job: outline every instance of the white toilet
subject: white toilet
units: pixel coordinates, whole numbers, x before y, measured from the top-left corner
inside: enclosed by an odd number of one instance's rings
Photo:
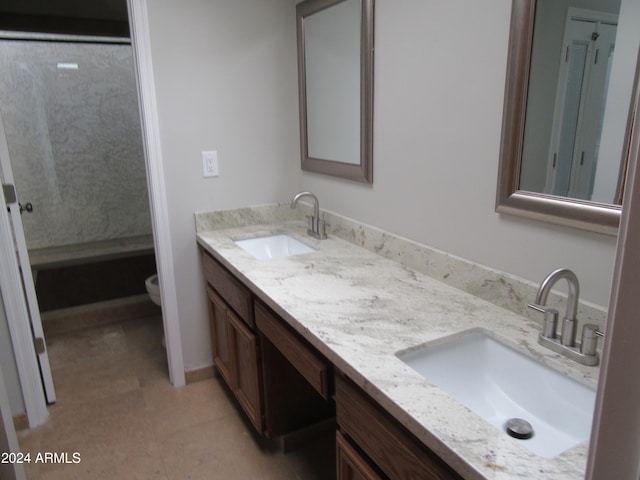
[[[156,305],[161,306],[161,298],[159,285],[158,278],[158,274],[148,277],[145,281],[145,286],[150,298]],[[162,342],[162,346],[166,348],[166,342],[165,337],[163,334]]]
[[[160,287],[159,289],[158,274],[148,277],[145,281],[146,289],[151,299],[155,304],[160,306],[161,304]]]

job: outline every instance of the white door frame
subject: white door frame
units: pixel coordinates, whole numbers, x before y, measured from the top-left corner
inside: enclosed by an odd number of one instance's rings
[[[165,185],[162,153],[156,101],[146,0],[128,0],[129,19],[140,106],[142,133],[146,162],[147,176],[156,258],[160,288],[170,380],[175,387],[185,386],[184,360],[183,356],[176,290],[172,244]]]
[[[2,293],[8,325],[14,350],[19,379],[23,393],[25,407],[30,427],[34,427],[43,424],[48,417],[47,406],[31,330],[30,319],[25,297],[12,233],[12,229],[7,212],[7,205],[3,194],[0,194],[0,266],[0,289]]]
[[[558,151],[561,137],[561,127],[563,122],[565,102],[567,91],[567,76],[569,72],[567,63],[561,59],[565,58],[566,50],[570,44],[572,38],[570,26],[572,21],[584,21],[594,23],[600,22],[610,25],[618,25],[618,15],[610,13],[573,7],[568,7],[566,16],[562,43],[560,53],[560,65],[557,84],[550,143],[547,164],[547,177],[545,187],[545,193],[554,194],[557,170],[555,168],[555,162],[554,158]],[[591,59],[593,54],[591,41],[588,47],[587,57]],[[583,114],[583,105],[580,108],[580,118]],[[577,142],[579,133],[574,140],[574,146]],[[574,151],[574,157],[570,161],[574,163],[576,154]],[[580,124],[583,119],[578,119]]]
[[[137,78],[143,141],[157,265],[161,291],[163,316],[170,382],[176,387],[185,386],[185,375],[174,273],[169,218],[166,196],[156,103],[146,5],[144,0],[128,0],[133,52]],[[0,222],[0,289],[2,293],[27,415],[31,428],[44,424],[48,417],[48,412],[35,349],[13,240],[8,215],[1,214]],[[4,197],[0,192],[0,209],[5,213],[7,207]]]
[[[33,337],[43,342],[44,349],[37,353],[40,373],[44,386],[44,390],[47,403],[54,403],[56,399],[55,388],[47,349],[44,343],[45,336],[35,289],[35,283],[33,278],[22,220],[22,212],[19,202],[8,206],[12,224],[15,248],[17,252],[24,294]],[[0,111],[0,168],[5,183],[15,187],[15,183],[2,113]]]
[[[0,452],[20,452],[20,448],[15,429],[11,410],[2,372],[0,368]],[[26,480],[24,468],[21,463],[0,463],[0,477],[9,480]]]
[[[640,64],[636,74],[636,84],[632,104],[634,114],[631,129],[629,153],[621,220],[618,235],[616,255],[598,386],[595,411],[586,476],[587,480],[614,479],[638,479],[640,475],[640,385],[640,352],[638,346],[640,342],[640,300],[638,293],[640,273]]]

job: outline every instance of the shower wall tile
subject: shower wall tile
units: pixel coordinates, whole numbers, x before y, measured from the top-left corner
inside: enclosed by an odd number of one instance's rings
[[[22,41],[2,40],[0,44],[0,107],[4,122],[19,201],[33,203],[33,212],[22,216],[29,249],[42,248],[151,234],[151,223],[131,45]],[[77,68],[59,69],[57,63],[77,64]]]

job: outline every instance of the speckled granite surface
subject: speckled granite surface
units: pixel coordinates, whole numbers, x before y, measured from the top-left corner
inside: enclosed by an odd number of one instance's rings
[[[302,208],[293,212],[283,206],[265,206],[256,208],[196,215],[197,239],[200,245],[217,258],[242,280],[266,303],[428,446],[466,478],[507,479],[520,478],[583,479],[588,445],[587,441],[551,459],[538,457],[424,379],[395,356],[396,352],[472,328],[486,328],[493,335],[569,376],[595,387],[599,368],[579,366],[538,345],[539,323],[446,284],[407,265],[413,257],[418,267],[424,262],[447,280],[464,282],[465,268],[475,272],[475,279],[485,275],[485,269],[444,254],[328,213],[324,216],[330,224],[328,240],[319,241],[307,236]],[[272,260],[258,260],[234,244],[234,239],[271,234],[286,231],[319,250],[312,253]],[[504,295],[521,302],[509,283],[486,277],[494,296]],[[453,259],[451,271],[440,260],[447,257]],[[471,285],[478,280],[467,279]]]

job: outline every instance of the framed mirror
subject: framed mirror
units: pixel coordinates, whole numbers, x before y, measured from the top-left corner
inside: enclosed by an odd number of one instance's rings
[[[373,181],[373,0],[307,0],[296,5],[297,27],[298,71],[300,126],[301,166],[303,170],[369,183]]]
[[[635,116],[631,109],[632,99],[638,92],[638,40],[622,24],[618,27],[620,0],[513,0],[496,206],[496,212],[513,214],[616,236],[619,223],[630,134]]]

